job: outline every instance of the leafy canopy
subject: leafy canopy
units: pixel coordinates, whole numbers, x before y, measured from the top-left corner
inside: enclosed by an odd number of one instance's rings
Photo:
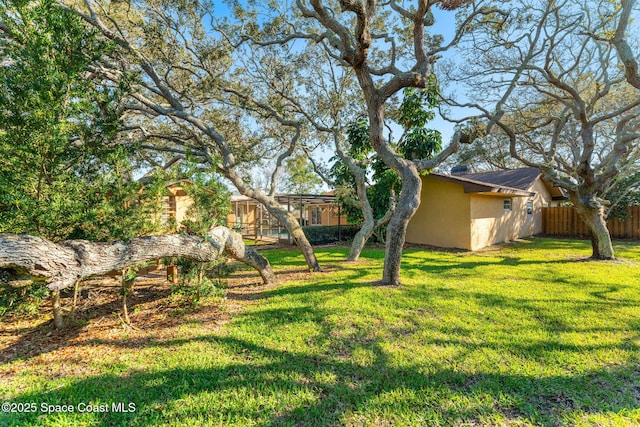
[[[424,89],[408,88],[403,91],[403,99],[398,109],[388,115],[403,127],[403,133],[398,142],[391,145],[404,157],[411,160],[430,159],[442,149],[442,138],[440,132],[426,127],[435,116],[433,109],[437,106],[437,85],[434,79],[430,79],[430,84]],[[375,156],[370,141],[369,122],[361,118],[347,126],[347,136],[349,147],[347,154],[357,162],[368,164],[368,173],[370,177],[370,184],[366,190],[376,219],[382,218],[390,206],[392,196],[401,185],[401,179],[395,171],[389,168],[380,158]],[[339,188],[338,194],[345,206],[345,212],[350,222],[361,222],[362,212],[354,198],[356,186],[355,181],[347,166],[336,157],[333,157],[335,162],[331,170],[331,174]]]
[[[131,177],[135,166],[132,161],[133,147],[127,148],[118,142],[123,99],[126,87],[104,87],[88,76],[93,63],[115,47],[84,25],[78,17],[47,0],[35,3],[22,0],[4,2],[0,10],[0,20],[4,25],[0,37],[0,51],[4,59],[0,72],[0,232],[25,233],[41,235],[54,240],[81,238],[101,240],[127,238],[154,230],[153,213],[158,209],[162,186],[157,180],[147,184],[146,192]]]

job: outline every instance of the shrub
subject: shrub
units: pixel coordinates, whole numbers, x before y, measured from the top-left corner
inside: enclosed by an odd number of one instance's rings
[[[11,313],[23,316],[28,316],[37,314],[40,306],[49,293],[45,283],[36,281],[32,285],[18,288],[13,287],[0,283],[0,318],[5,315]]]
[[[171,291],[176,297],[194,308],[200,304],[202,299],[211,297],[216,298],[224,297],[227,285],[223,277],[228,277],[233,271],[235,267],[228,264],[226,258],[218,258],[220,259],[207,263],[203,263],[187,259],[179,259],[175,262],[180,268],[181,271],[179,284],[171,286]]]
[[[340,226],[311,226],[303,227],[303,230],[307,238],[312,245],[326,244],[341,241],[351,241],[360,228],[360,225],[342,225]]]

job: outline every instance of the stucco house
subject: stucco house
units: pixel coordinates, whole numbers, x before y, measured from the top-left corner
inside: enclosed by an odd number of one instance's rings
[[[172,220],[178,225],[182,223],[186,217],[188,209],[193,203],[192,197],[185,191],[185,187],[192,184],[192,182],[188,180],[181,180],[179,181],[168,184],[166,188],[166,193],[162,200],[162,210],[160,214],[161,222],[164,225],[170,225]]]
[[[542,180],[539,170],[534,168],[520,168],[520,169],[475,173],[464,172],[450,175],[434,173],[424,176],[421,197],[421,205],[407,227],[407,243],[426,244],[441,247],[477,250],[491,245],[537,234],[542,232],[542,207],[553,206],[566,199],[561,190]]]

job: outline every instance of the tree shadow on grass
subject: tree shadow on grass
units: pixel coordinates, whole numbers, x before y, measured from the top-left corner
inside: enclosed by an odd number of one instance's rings
[[[581,372],[540,376],[518,369],[489,371],[463,367],[476,354],[494,353],[517,355],[531,362],[553,365],[556,354],[586,355],[602,349],[639,353],[637,340],[597,344],[567,344],[554,339],[555,333],[579,331],[540,307],[535,299],[523,300],[495,295],[441,288],[428,290],[408,290],[414,299],[423,299],[425,308],[434,305],[432,298],[477,300],[484,308],[519,309],[525,316],[540,322],[526,328],[545,328],[549,333],[546,338],[533,342],[511,341],[508,336],[497,342],[470,340],[475,327],[454,327],[444,322],[436,326],[434,335],[420,335],[429,325],[408,311],[409,331],[387,326],[392,337],[375,335],[376,326],[334,322],[335,313],[312,304],[253,310],[239,315],[235,321],[244,327],[267,331],[285,330],[290,326],[313,324],[319,329],[307,338],[308,348],[294,348],[295,337],[285,337],[281,347],[262,344],[261,333],[249,340],[231,336],[204,335],[192,338],[121,340],[110,342],[126,351],[154,347],[166,349],[170,353],[184,351],[192,345],[225,355],[225,362],[182,363],[175,359],[159,370],[130,370],[122,374],[105,374],[71,381],[68,385],[40,393],[23,393],[12,401],[57,404],[132,402],[137,406],[134,413],[64,414],[45,414],[48,425],[85,423],[96,426],[126,425],[151,426],[168,424],[177,425],[245,424],[286,426],[364,424],[459,425],[528,424],[547,427],[560,425],[572,416],[625,414],[631,423],[640,423],[640,365],[634,360]],[[394,340],[417,332],[426,345],[441,348],[455,348],[458,352],[447,358],[425,362],[400,363],[385,349]],[[35,414],[9,414],[0,425],[24,426],[44,424],[42,412]],[[593,312],[619,307],[622,303],[615,301],[569,301]],[[326,283],[309,292],[321,292],[326,289],[347,291],[349,287]],[[626,330],[634,325],[620,325],[620,330]]]
[[[500,343],[469,340],[475,328],[448,325],[445,321],[436,326],[437,335],[415,335],[435,347],[455,347],[457,353],[447,359],[418,363],[399,362],[384,348],[404,336],[424,331],[432,325],[414,317],[417,313],[406,311],[408,329],[388,327],[388,335],[379,336],[372,332],[376,327],[331,322],[330,317],[336,315],[308,301],[295,300],[296,305],[283,308],[264,308],[240,314],[235,322],[260,331],[250,340],[231,335],[162,340],[148,339],[111,341],[124,351],[153,347],[166,348],[169,353],[187,351],[183,347],[193,344],[203,345],[229,357],[227,362],[206,361],[206,356],[199,364],[172,361],[160,370],[130,370],[122,374],[106,374],[71,380],[68,384],[52,390],[19,394],[13,401],[58,404],[133,402],[137,409],[134,413],[64,414],[5,414],[0,425],[70,425],[83,423],[98,426],[125,425],[151,426],[168,424],[177,425],[243,424],[270,425],[318,425],[365,424],[446,425],[532,424],[547,427],[559,425],[573,414],[626,414],[632,422],[640,424],[640,367],[635,360],[611,366],[604,365],[586,372],[539,376],[523,373],[523,369],[479,370],[464,367],[474,354],[483,352],[506,353],[547,364],[553,363],[556,353],[585,355],[603,349],[639,353],[637,339],[623,342],[595,344],[566,344],[553,338],[554,334],[566,332],[590,332],[539,306],[550,301],[533,298],[510,298],[502,295],[445,288],[416,287],[402,290],[413,300],[423,300],[423,307],[432,307],[436,298],[469,300],[489,309],[517,309],[535,322],[529,328],[543,328],[550,333],[548,338],[532,342],[511,342],[507,336]],[[346,283],[325,281],[309,285],[297,285],[268,290],[261,297],[284,297],[306,293],[317,295],[327,291],[342,293],[368,285],[361,282],[366,272],[354,272]],[[287,350],[267,344],[272,332],[296,323],[316,325],[319,331],[310,337],[309,348],[297,348],[285,342]],[[592,300],[558,299],[576,309],[606,315],[608,310],[627,306],[629,302],[612,299],[608,290],[594,294]],[[620,330],[638,331],[640,324],[620,324]],[[293,343],[297,337],[285,336]]]
[[[116,402],[134,402],[137,410],[133,413],[69,414],[45,414],[49,425],[84,422],[96,426],[129,425],[143,426],[193,424],[240,424],[251,421],[258,425],[343,425],[346,417],[361,417],[379,414],[388,421],[409,424],[420,420],[428,426],[428,420],[440,421],[440,425],[480,424],[494,417],[548,427],[558,425],[563,417],[575,411],[583,413],[616,413],[637,411],[640,401],[637,385],[640,378],[638,366],[628,365],[598,370],[584,374],[538,378],[526,375],[482,372],[470,373],[441,366],[428,369],[418,365],[398,366],[390,361],[376,340],[352,346],[370,352],[373,357],[368,364],[356,363],[348,358],[278,350],[236,338],[208,336],[200,339],[226,353],[237,355],[236,362],[223,366],[171,368],[160,371],[133,371],[123,375],[110,374],[75,380],[62,387],[41,393],[24,393],[13,402],[35,402],[39,408],[43,401],[50,405],[89,402],[100,404]],[[2,425],[21,426],[44,424],[40,414],[6,414]],[[181,339],[161,344],[168,347],[184,344]],[[447,404],[458,401],[458,406]]]

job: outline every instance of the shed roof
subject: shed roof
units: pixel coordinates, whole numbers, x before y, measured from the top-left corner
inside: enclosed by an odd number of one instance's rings
[[[524,190],[528,190],[540,175],[540,171],[536,168],[527,167],[518,169],[493,171],[477,173],[469,173],[462,176],[465,178],[486,183],[487,183]]]
[[[436,173],[432,173],[429,175],[440,179],[462,185],[465,193],[481,193],[491,195],[497,195],[506,194],[514,196],[531,197],[535,195],[535,193],[529,191],[514,187],[476,180],[468,178],[468,175],[461,176],[453,175],[445,175]]]
[[[302,202],[302,205],[320,205],[336,203],[336,195],[330,192],[331,193],[319,194],[287,194],[279,193],[275,195],[275,198],[278,203],[285,205],[288,203],[298,205]],[[231,195],[231,202],[239,202],[258,203],[255,199],[242,195]]]
[[[459,183],[464,185],[465,192],[469,193],[471,192],[476,193],[511,194],[519,196],[531,196],[535,194],[528,191],[539,177],[541,179],[541,173],[537,168],[527,167],[515,169],[492,171],[487,172],[447,175],[431,174],[441,177],[448,177],[450,181]],[[542,183],[546,186],[553,200],[566,200],[567,198],[562,189],[555,186],[542,178]]]
[[[329,204],[335,203],[336,197],[334,194],[328,194],[277,194],[275,197],[278,202],[282,204],[286,204],[287,202],[299,204],[300,202],[304,205],[308,205]]]

